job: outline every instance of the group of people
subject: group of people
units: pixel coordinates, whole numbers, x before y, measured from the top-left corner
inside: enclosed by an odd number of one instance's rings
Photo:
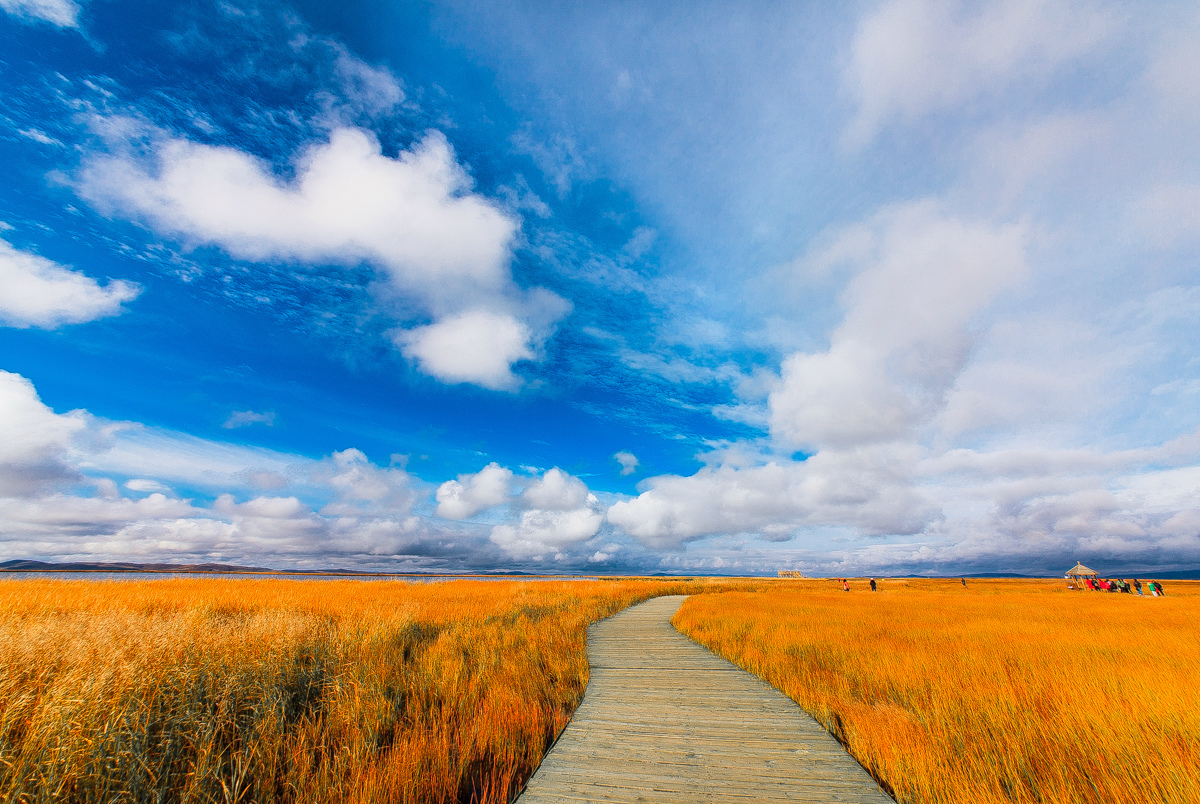
[[[1138,595],[1144,595],[1142,581],[1134,579],[1132,585],[1126,579],[1099,579],[1085,578],[1084,582],[1088,588],[1098,591],[1130,593],[1134,592]],[[1154,581],[1147,581],[1145,585],[1152,596],[1166,596],[1161,583]]]

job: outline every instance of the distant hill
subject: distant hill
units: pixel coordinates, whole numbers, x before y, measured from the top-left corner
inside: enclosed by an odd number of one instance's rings
[[[0,572],[70,572],[149,573],[204,573],[223,574],[256,573],[283,575],[358,576],[374,577],[415,576],[435,578],[441,576],[457,577],[478,576],[522,576],[537,577],[533,574],[517,570],[466,571],[461,573],[433,572],[388,572],[347,569],[281,570],[271,568],[213,563],[181,564],[165,563],[111,562],[69,562],[59,563],[19,559],[0,562]]]
[[[190,564],[118,562],[77,562],[55,563],[30,560],[11,560],[0,563],[0,571],[38,572],[89,571],[116,572],[176,572],[199,573],[267,573],[275,571],[268,568],[210,563]]]

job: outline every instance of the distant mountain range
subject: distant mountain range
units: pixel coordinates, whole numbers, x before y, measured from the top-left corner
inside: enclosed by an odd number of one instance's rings
[[[0,563],[0,571],[40,572],[55,571],[152,572],[226,573],[269,573],[274,571],[267,568],[212,563],[186,564],[120,562],[78,562],[56,563],[28,560],[11,560]]]
[[[430,576],[449,575],[455,577],[477,575],[525,576],[532,573],[517,571],[496,571],[453,573],[387,572],[338,569],[303,570],[279,570],[270,568],[212,563],[185,564],[121,562],[70,562],[58,563],[19,559],[0,562],[0,572],[54,572],[175,573],[256,574],[293,575],[404,576]]]

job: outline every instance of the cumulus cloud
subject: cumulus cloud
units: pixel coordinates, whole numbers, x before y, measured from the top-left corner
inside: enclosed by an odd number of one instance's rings
[[[351,514],[366,511],[385,511],[390,515],[406,515],[411,511],[416,497],[413,480],[407,472],[393,467],[384,468],[374,465],[362,451],[352,448],[331,454],[329,461],[332,465],[326,481],[337,493],[338,499],[322,508],[322,514]]]
[[[555,466],[546,471],[542,477],[529,484],[521,494],[522,503],[532,509],[541,509],[563,511],[581,508],[587,503],[589,496],[588,488],[580,479],[569,474]]]
[[[220,443],[125,422],[106,422],[81,411],[58,414],[41,402],[32,383],[20,375],[0,371],[0,553],[8,557],[176,559],[275,562],[281,559],[321,564],[338,555],[406,557],[410,562],[447,554],[454,542],[464,549],[487,547],[487,531],[434,533],[412,514],[415,501],[429,490],[401,469],[374,465],[359,449],[346,449],[319,460]],[[216,500],[209,506],[173,494],[173,488],[216,490]],[[290,493],[262,494],[260,487],[288,488]],[[138,496],[122,496],[122,487]]]
[[[0,324],[21,328],[35,327],[49,329],[120,314],[122,304],[137,297],[140,291],[137,285],[121,280],[111,280],[103,287],[93,278],[35,254],[19,250],[4,240],[0,239],[0,317]]]
[[[80,412],[58,415],[41,401],[32,383],[21,375],[0,370],[0,496],[25,496],[44,491],[53,484],[78,478],[78,473],[68,460],[73,438],[87,427],[85,415]]]
[[[1014,82],[1043,79],[1063,64],[1094,50],[1117,25],[1111,15],[1086,3],[1045,0],[1012,0],[974,5],[955,0],[888,0],[860,21],[852,43],[850,57],[843,80],[859,107],[847,135],[852,145],[869,142],[884,123],[897,118],[908,121],[967,102],[984,93],[1002,90]]]
[[[627,451],[619,451],[612,456],[620,466],[620,472],[621,476],[627,476],[636,472],[640,463],[636,456],[632,453]]]
[[[89,155],[78,178],[79,193],[105,211],[130,213],[161,231],[199,243],[219,245],[235,257],[251,260],[296,260],[311,263],[354,264],[365,260],[381,266],[397,289],[416,295],[437,311],[457,307],[459,297],[506,290],[511,278],[508,273],[509,248],[518,224],[485,199],[470,192],[471,182],[442,134],[434,132],[395,159],[382,155],[378,141],[368,131],[347,127],[332,131],[328,142],[314,146],[298,158],[295,180],[283,181],[263,162],[235,148],[206,145],[150,131],[148,155],[119,145],[112,152]],[[134,121],[109,120],[102,122],[110,132],[127,134]]]
[[[436,493],[437,507],[436,514],[446,519],[462,520],[470,517],[482,510],[502,504],[510,494],[514,478],[512,471],[493,462],[475,474],[460,474],[456,480],[447,481],[440,485]]]
[[[493,462],[477,473],[460,475],[457,479],[443,483],[436,492],[437,515],[450,519],[465,519],[487,509],[504,506],[503,515],[511,520],[491,527],[490,541],[512,558],[542,560],[549,558],[560,560],[571,554],[572,548],[595,537],[603,522],[604,510],[598,499],[580,479],[556,467],[547,470],[539,477],[517,479],[512,471]]]
[[[41,21],[48,22],[60,28],[77,28],[79,24],[80,5],[70,0],[0,0],[0,8],[17,18],[26,21]]]
[[[510,315],[480,310],[471,310],[448,317],[429,325],[399,332],[394,337],[404,355],[416,361],[424,372],[448,384],[471,383],[494,390],[515,390],[522,380],[512,371],[513,363],[534,359],[536,355],[532,344],[533,332],[527,325]]]
[[[529,510],[522,513],[519,523],[515,525],[497,525],[492,529],[491,540],[515,558],[541,558],[561,555],[563,550],[589,539],[597,533],[603,520],[603,512],[597,508],[598,502],[594,496],[590,496],[591,505],[571,510]]]
[[[393,336],[398,347],[427,373],[449,383],[467,382],[506,391],[520,384],[511,369],[514,362],[536,359],[538,348],[570,305],[545,289],[522,291],[513,284],[509,263],[518,220],[472,190],[473,183],[444,136],[435,130],[395,158],[385,156],[372,133],[349,125],[333,128],[327,142],[312,146],[296,160],[294,180],[280,179],[264,161],[234,148],[202,144],[175,137],[128,118],[95,118],[92,125],[109,141],[109,151],[87,155],[76,180],[77,192],[104,212],[132,216],[160,232],[194,243],[218,245],[236,258],[257,261],[276,260],[351,266],[366,262],[380,270],[383,281],[375,290],[385,304],[397,298],[434,318],[432,323]],[[392,99],[399,90],[360,65],[350,77],[362,91]]]
[[[576,545],[589,540],[598,533],[604,517],[603,509],[597,498],[580,479],[554,466],[527,484],[519,499],[520,505],[526,508],[522,513],[518,522],[498,525],[492,529],[490,540],[514,558],[541,560],[548,557],[561,558]]]
[[[643,481],[637,498],[615,502],[608,510],[608,520],[653,549],[672,550],[686,542],[717,534],[751,534],[768,541],[781,541],[824,529],[876,537],[928,534],[938,531],[957,502],[938,493],[941,485],[926,474],[932,434],[967,363],[977,337],[971,326],[1000,293],[1020,282],[1027,273],[1024,226],[960,218],[946,213],[937,202],[924,201],[890,207],[833,237],[829,246],[810,260],[827,267],[842,263],[854,274],[841,298],[846,312],[825,350],[792,354],[782,361],[780,380],[769,385],[770,442],[777,451],[802,449],[811,456],[803,460],[761,459],[727,450],[710,455],[711,465],[691,476],[660,476]]]
[[[713,465],[689,477],[667,476],[647,480],[639,497],[615,503],[608,511],[607,520],[655,550],[676,551],[686,542],[711,536],[749,534],[761,542],[789,541],[814,571],[953,571],[966,567],[995,568],[998,561],[1011,571],[1039,571],[1086,555],[1150,568],[1168,562],[1200,562],[1200,496],[1197,491],[1200,438],[1195,432],[1156,447],[1111,451],[1049,447],[984,451],[960,448],[935,455],[915,444],[895,444],[820,453],[803,462],[780,462],[757,466]],[[746,552],[747,566],[770,569],[788,552]]]
[[[1020,280],[1026,273],[1023,227],[1013,224],[1001,226],[944,215],[935,203],[926,201],[899,206],[879,213],[869,223],[846,233],[860,243],[861,269],[843,296],[847,311],[826,352],[796,353],[783,360],[780,384],[769,394],[771,436],[790,446],[847,448],[908,437],[941,408],[947,390],[964,367],[973,341],[968,324],[1002,290]]]
[[[654,549],[667,550],[709,535],[725,533],[754,533],[770,541],[790,540],[800,529],[822,526],[851,528],[864,535],[916,533],[938,517],[938,511],[913,484],[918,453],[913,447],[888,445],[845,451],[822,452],[803,462],[772,462],[758,466],[709,466],[690,476],[660,476],[644,481],[639,497],[614,503],[606,513],[609,521]]]

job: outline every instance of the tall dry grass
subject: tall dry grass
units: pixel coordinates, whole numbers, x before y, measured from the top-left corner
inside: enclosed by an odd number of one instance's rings
[[[390,582],[182,579],[139,582],[0,581],[0,802],[502,802],[524,783],[581,699],[587,680],[586,625],[654,594],[703,591],[712,584],[634,581],[394,583]]]
[[[884,581],[878,593],[869,593],[865,581],[855,581],[850,595],[834,582],[783,582],[775,591],[699,596],[687,600],[673,621],[680,630],[785,692],[826,726],[900,802],[1166,802],[1188,804],[1200,803],[1200,583],[1166,582],[1169,597],[1154,599],[1134,595],[1068,591],[1062,582],[971,581],[965,589],[956,581]]]

